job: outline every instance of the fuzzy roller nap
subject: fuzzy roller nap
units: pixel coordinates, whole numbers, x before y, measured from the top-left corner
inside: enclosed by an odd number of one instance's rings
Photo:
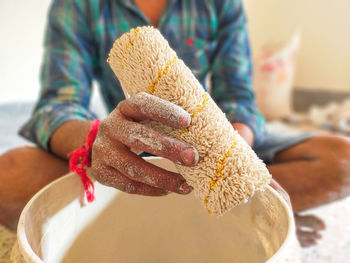
[[[126,97],[132,96],[140,92],[147,92],[170,102],[178,105],[191,114],[192,120],[189,128],[182,130],[173,129],[157,122],[152,123],[154,128],[169,136],[180,139],[194,146],[199,152],[199,162],[195,167],[176,166],[179,172],[195,190],[196,194],[205,206],[209,213],[222,214],[252,197],[255,191],[263,190],[270,181],[271,177],[264,163],[260,160],[249,146],[234,129],[224,114],[194,76],[191,71],[170,47],[158,30],[151,27],[138,27],[123,35],[115,41],[109,55],[108,62],[121,84]]]

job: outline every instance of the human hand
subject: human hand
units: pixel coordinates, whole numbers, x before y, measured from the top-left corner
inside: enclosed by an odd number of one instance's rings
[[[132,151],[143,151],[166,158],[178,164],[189,166],[195,165],[198,161],[199,156],[197,151],[190,145],[186,143],[164,135],[139,122],[145,120],[155,120],[174,128],[181,129],[188,127],[191,121],[190,115],[184,110],[176,105],[149,94],[145,93],[140,93],[132,97],[119,103],[115,110],[104,120],[101,122],[99,130],[92,148],[91,173],[100,183],[111,186],[128,193],[153,196],[159,196],[167,194],[169,191],[181,194],[188,194],[192,189],[180,174],[168,171],[151,164],[147,162]]]
[[[296,213],[295,215],[296,231],[298,239],[302,247],[309,247],[317,244],[317,241],[321,239],[322,237],[320,233],[320,231],[324,230],[326,226],[324,222],[319,218],[313,215],[301,215]]]

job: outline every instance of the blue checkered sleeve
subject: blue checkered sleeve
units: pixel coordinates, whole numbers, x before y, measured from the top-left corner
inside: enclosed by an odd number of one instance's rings
[[[262,143],[266,131],[264,119],[258,110],[255,104],[251,81],[252,73],[252,67],[250,47],[249,42],[246,23],[246,18],[241,1],[230,0],[218,2],[218,18],[219,16],[218,43],[217,50],[212,61],[212,96],[231,122],[241,122],[247,124],[253,131],[255,135],[255,141],[254,145],[256,146]]]

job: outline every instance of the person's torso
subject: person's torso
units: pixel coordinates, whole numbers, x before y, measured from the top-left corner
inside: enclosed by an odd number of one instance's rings
[[[168,0],[167,5],[162,14],[159,21],[158,28],[178,55],[192,71],[206,90],[206,77],[210,69],[210,62],[216,48],[217,44],[215,40],[218,24],[214,2],[209,0]],[[115,40],[123,34],[138,26],[146,25],[150,24],[149,20],[145,17],[132,0],[90,0],[88,8],[87,17],[88,21],[91,21],[90,26],[96,47],[97,63],[95,71],[95,77],[99,84],[103,98],[109,111],[113,110],[115,106],[124,96],[119,82],[106,61],[109,52]]]

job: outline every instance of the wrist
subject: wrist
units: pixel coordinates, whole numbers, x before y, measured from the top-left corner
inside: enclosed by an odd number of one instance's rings
[[[234,122],[236,123],[232,123],[232,125],[234,128],[240,135],[248,144],[248,145],[252,146],[254,143],[255,136],[253,130],[247,124],[239,122]]]
[[[90,128],[93,122],[94,121],[88,120],[84,121],[80,120],[71,120],[64,123],[56,129],[56,130],[52,135],[50,139],[49,145],[51,152],[58,156],[62,158],[67,159],[67,154],[72,151],[80,147]]]
[[[66,155],[70,158],[69,163],[69,167],[70,171],[74,172],[81,177],[82,182],[84,186],[84,188],[88,202],[92,202],[95,198],[94,197],[94,186],[91,180],[87,175],[87,168],[91,167],[91,152],[92,146],[97,135],[100,124],[100,120],[95,120],[90,127],[86,136],[80,148],[78,148],[71,152]]]

